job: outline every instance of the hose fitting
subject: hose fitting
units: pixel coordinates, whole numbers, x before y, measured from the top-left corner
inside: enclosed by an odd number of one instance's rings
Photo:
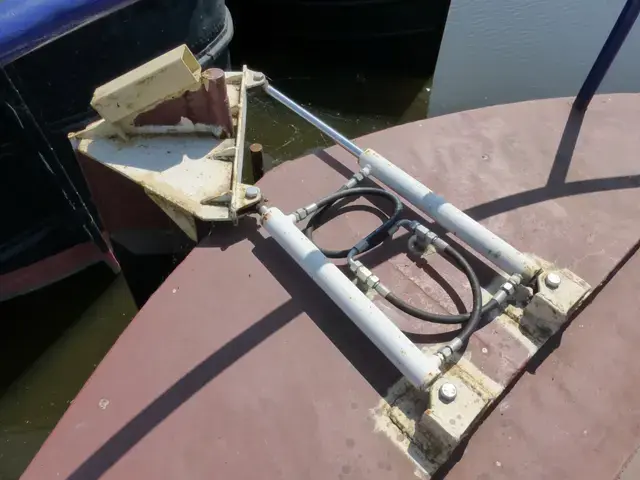
[[[359,261],[355,261],[351,267],[351,268],[354,273],[356,278],[361,284],[366,285],[370,289],[377,290],[377,288],[380,283],[380,279],[370,270],[366,267]],[[353,267],[355,264],[355,270]]]
[[[296,210],[293,214],[295,217],[295,223],[300,222],[318,210],[318,204],[314,203],[304,207],[300,208]]]
[[[500,288],[495,294],[493,298],[497,302],[498,306],[502,306],[505,302],[515,294],[515,290],[522,280],[522,276],[515,274],[510,277]]]
[[[440,253],[444,252],[448,246],[447,242],[443,240],[434,232],[429,229],[425,226],[416,222],[412,226],[413,235],[409,238],[408,245],[408,250],[417,255],[423,255],[430,245],[433,245],[436,251]]]
[[[440,356],[445,364],[456,352],[457,352],[464,346],[464,342],[458,337],[456,337],[446,345],[440,348],[436,353],[436,355]]]
[[[419,222],[406,219],[402,219],[397,222],[390,228],[388,232],[390,236],[394,235],[401,227],[403,227],[412,233],[416,230],[415,229],[419,224]]]
[[[353,175],[344,185],[342,189],[349,189],[354,187],[364,180],[370,174],[371,168],[370,166],[366,166],[358,172]]]

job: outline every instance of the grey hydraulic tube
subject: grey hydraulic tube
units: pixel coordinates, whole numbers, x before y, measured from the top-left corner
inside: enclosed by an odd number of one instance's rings
[[[524,282],[531,280],[539,269],[537,265],[532,259],[525,255],[432,191],[378,153],[370,149],[364,150],[338,132],[298,104],[271,86],[266,83],[265,88],[266,93],[286,106],[326,134],[339,145],[357,157],[362,168],[371,168],[371,175],[401,195],[428,215],[447,230],[453,233],[475,250],[507,273],[520,275]]]
[[[331,299],[379,349],[416,388],[427,389],[434,379],[440,375],[441,358],[434,354],[423,353],[365,294],[330,261],[322,253],[298,228],[294,222],[296,215],[285,215],[278,208],[262,206],[260,210],[262,224],[272,237],[296,262]]]
[[[365,151],[350,140],[341,134],[297,103],[267,83],[264,89],[267,94],[281,103],[313,125],[327,135],[336,143],[355,156],[358,157]]]

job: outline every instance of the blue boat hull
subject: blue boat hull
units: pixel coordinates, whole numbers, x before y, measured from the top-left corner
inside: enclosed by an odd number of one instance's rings
[[[91,17],[98,5],[113,6],[118,2],[85,1],[80,2],[4,0],[0,23],[0,58],[7,59],[27,50],[31,52],[3,66],[0,72],[0,108],[2,127],[0,135],[0,217],[4,220],[0,235],[0,300],[45,286],[95,262],[105,260],[114,269],[118,268],[80,168],[65,133],[83,125],[95,116],[88,103],[96,87],[184,42],[197,54],[204,65],[226,67],[229,61],[227,48],[233,32],[230,16],[222,0],[142,0],[80,28],[75,27]],[[30,21],[22,14],[23,23],[8,17],[6,7],[15,12],[20,1],[31,7],[35,17]],[[65,8],[83,3],[83,7],[71,12]],[[67,16],[69,21],[63,29],[60,22]],[[49,29],[43,22],[50,18]],[[57,4],[60,10],[51,10]]]

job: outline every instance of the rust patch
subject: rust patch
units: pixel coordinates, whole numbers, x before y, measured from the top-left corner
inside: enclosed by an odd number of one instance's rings
[[[222,128],[221,138],[229,138],[233,136],[233,121],[227,94],[227,89],[224,72],[219,69],[209,69],[202,73],[202,83],[198,89],[193,91],[189,90],[178,97],[169,99],[155,106],[151,109],[136,116],[133,122],[134,126],[157,125],[177,125],[184,117],[195,123],[218,126]]]

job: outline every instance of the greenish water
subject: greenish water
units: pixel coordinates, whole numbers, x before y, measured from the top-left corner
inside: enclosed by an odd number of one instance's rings
[[[277,88],[310,110],[349,138],[354,138],[397,125],[425,118],[429,97],[431,79],[427,77],[416,77],[358,73],[325,75],[315,73],[310,75],[272,77],[270,81]],[[251,93],[248,111],[247,141],[262,143],[270,167],[279,163],[302,155],[312,150],[333,145],[331,140],[283,106],[259,91]]]
[[[2,328],[0,343],[0,454],[0,480],[7,480],[19,477],[91,373],[136,313],[137,308],[123,275],[114,276],[106,266],[98,265],[45,289],[0,304],[0,321]]]

